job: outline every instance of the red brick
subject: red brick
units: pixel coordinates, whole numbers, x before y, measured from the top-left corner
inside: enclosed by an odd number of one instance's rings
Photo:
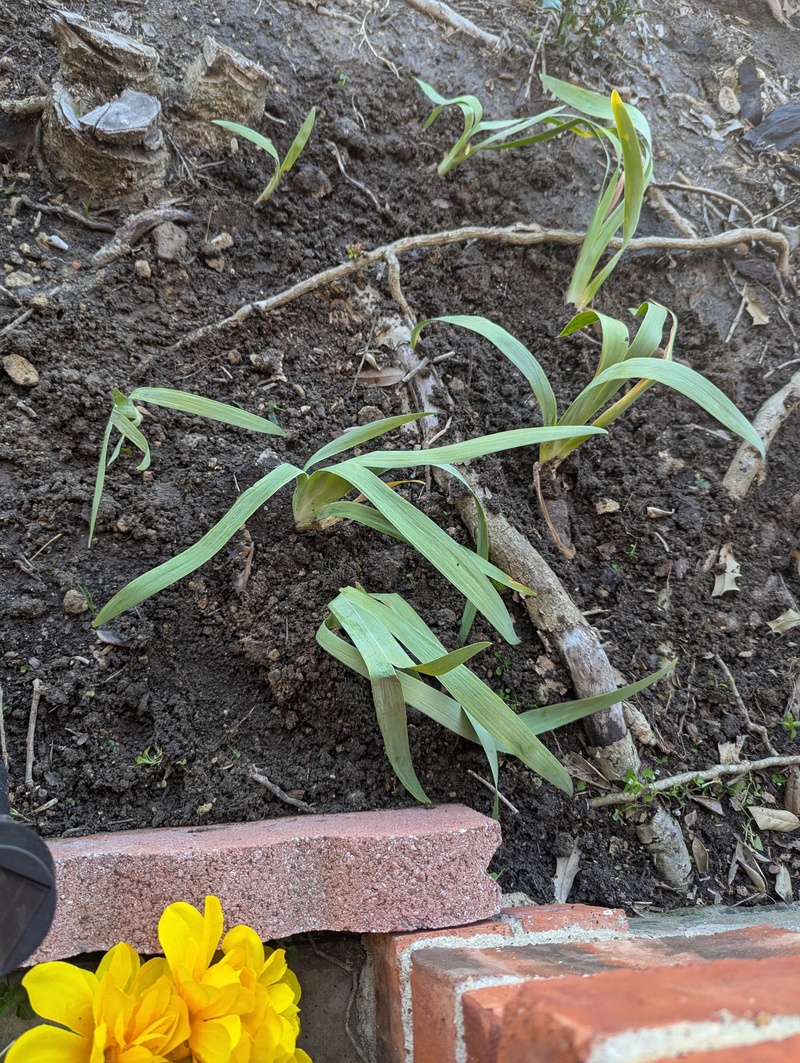
[[[623,933],[627,933],[629,929],[627,918],[623,910],[577,904],[545,905],[503,909],[502,916],[518,922],[525,932],[547,933],[560,930],[571,929],[590,931],[607,930]]]
[[[464,992],[462,1001],[467,1063],[528,1063],[534,1057],[538,1063],[583,1063],[600,1047],[621,1035],[639,1033],[652,1054],[657,1030],[679,1023],[720,1023],[720,1028],[739,1018],[763,1029],[773,1016],[789,1016],[800,1024],[800,1002],[797,991],[800,961],[796,956],[767,958],[714,960],[675,967],[656,967],[645,971],[605,970],[590,977],[569,975],[562,978],[480,988]]]
[[[58,903],[53,929],[31,963],[107,949],[123,939],[141,951],[158,951],[156,931],[159,915],[170,902],[182,899],[200,906],[207,892],[220,896],[229,924],[247,922],[266,940],[312,930],[332,930],[377,933],[474,922],[498,912],[500,891],[485,871],[501,837],[498,823],[460,805],[433,808],[286,818],[252,823],[112,833],[50,842],[56,868]]]
[[[779,1040],[767,1041],[735,1048],[725,1048],[707,1051],[691,1052],[680,1057],[680,1063],[791,1063],[800,1059],[800,1035]],[[660,1060],[653,1061],[653,1063],[667,1063],[667,1056]],[[674,1057],[669,1057],[670,1063],[674,1063]]]

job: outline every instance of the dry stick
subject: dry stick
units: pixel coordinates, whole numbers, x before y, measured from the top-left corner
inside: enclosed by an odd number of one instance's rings
[[[778,767],[800,765],[800,755],[785,755],[765,758],[757,761],[743,762],[736,764],[719,764],[709,769],[697,772],[686,772],[656,781],[646,787],[647,794],[667,791],[673,788],[690,784],[694,782],[710,782],[725,776],[743,775],[767,770]],[[590,801],[590,807],[594,808],[620,804],[633,803],[640,799],[641,794],[620,792],[597,797]]]
[[[0,684],[0,752],[5,769],[8,771],[9,765],[4,719],[4,693],[2,684]]]
[[[409,5],[437,20],[464,32],[491,47],[497,47],[501,42],[500,37],[485,31],[440,0],[405,0]]]
[[[33,691],[29,719],[26,747],[25,784],[28,790],[32,790],[34,786],[33,773],[35,730],[38,712],[38,708],[41,695],[42,683],[38,678],[33,680]]]
[[[516,814],[519,814],[519,809],[514,806],[493,784],[476,773],[471,769],[467,769],[467,773],[492,792],[494,796]]]
[[[492,498],[466,471],[466,479],[483,504],[488,528],[491,560],[501,569],[535,592],[535,596],[525,598],[525,607],[532,622],[542,636],[548,636],[556,646],[571,675],[574,688],[580,699],[617,690],[615,674],[597,635],[580,612],[549,565],[524,536],[487,502]],[[586,717],[583,724],[590,746],[590,752],[605,778],[622,779],[630,771],[639,771],[640,759],[626,723],[622,703]],[[392,349],[401,366],[410,370],[418,365],[419,359],[410,346],[410,334],[397,315],[379,323],[384,345]],[[455,484],[442,470],[433,470],[441,489],[450,492],[451,499],[474,539],[477,535],[477,516],[473,496],[467,492],[457,494]],[[441,407],[434,399],[434,387],[443,388],[439,379],[420,373],[411,378],[419,410],[439,411]],[[427,418],[423,430],[435,431],[437,418]]]
[[[92,218],[67,206],[46,204],[35,201],[23,194],[21,198],[24,205],[29,209],[47,214],[60,216],[93,230],[113,233],[117,230],[113,223],[99,219]]]
[[[668,201],[659,187],[651,185],[647,188],[646,197],[651,204],[673,224],[678,231],[691,238],[697,238],[697,232],[693,225]]]
[[[570,231],[545,229],[535,224],[517,224],[507,227],[469,227],[401,238],[387,245],[365,252],[356,259],[330,268],[312,276],[271,297],[244,305],[227,318],[194,330],[170,348],[174,351],[227,328],[242,326],[256,311],[266,313],[326,285],[332,284],[381,261],[387,261],[390,254],[396,256],[412,251],[473,240],[487,240],[519,246],[532,246],[544,243],[578,246],[584,242],[585,234]],[[665,250],[705,251],[726,248],[741,242],[759,241],[774,248],[778,253],[777,268],[783,276],[790,277],[790,245],[783,235],[765,228],[741,228],[714,236],[693,238],[651,237],[633,238],[627,246],[629,251]],[[609,249],[618,249],[622,242],[617,237],[609,243]]]
[[[133,246],[155,227],[166,222],[181,222],[187,224],[195,220],[195,216],[190,212],[168,207],[160,207],[143,211],[127,219],[109,242],[97,251],[92,258],[91,263],[94,268],[106,266],[117,259],[130,254]]]
[[[292,797],[257,770],[253,764],[250,771],[250,776],[253,780],[266,787],[272,794],[285,803],[309,813],[315,812],[312,807],[306,803],[298,799]]]
[[[751,719],[747,708],[739,692],[733,676],[728,667],[719,654],[715,654],[715,660],[725,676],[737,706],[744,719],[748,731],[759,735],[768,752],[772,756],[778,755],[777,751],[771,743],[768,732],[765,726],[755,723]]]
[[[767,400],[761,407],[753,419],[754,426],[761,436],[767,450],[781,427],[800,405],[800,371],[797,371],[787,384]],[[762,483],[765,476],[764,461],[754,447],[744,442],[739,447],[723,479],[723,486],[734,499],[743,500],[756,478]]]
[[[730,203],[742,211],[751,226],[755,224],[755,216],[742,201],[728,194],[714,189],[677,182],[657,182],[649,186],[654,188],[679,191],[699,194]]]

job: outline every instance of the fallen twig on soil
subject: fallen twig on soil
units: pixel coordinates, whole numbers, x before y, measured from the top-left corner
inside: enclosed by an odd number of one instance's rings
[[[471,769],[467,769],[467,773],[492,792],[494,796],[514,813],[519,815],[519,809],[514,806],[493,784],[476,773]]]
[[[668,791],[675,787],[713,781],[724,776],[744,775],[767,770],[778,767],[800,765],[800,755],[785,755],[765,758],[757,761],[741,762],[737,764],[719,764],[709,769],[695,772],[685,772],[647,784],[644,792],[648,794]],[[589,804],[593,808],[609,806],[617,804],[630,804],[642,799],[642,791],[635,793],[621,792],[599,796],[591,800]]]
[[[737,706],[744,719],[745,725],[748,731],[759,735],[768,752],[772,756],[778,755],[777,751],[772,744],[766,727],[760,724],[754,723],[750,717],[748,710],[739,692],[734,678],[728,667],[719,654],[715,654],[715,660],[725,676]]]
[[[9,765],[8,754],[5,730],[4,715],[4,693],[2,685],[0,683],[0,753],[6,771],[8,771]]]
[[[742,201],[728,194],[715,189],[693,185],[677,181],[675,182],[657,182],[651,183],[650,187],[663,190],[672,190],[698,194],[717,199],[735,206],[744,214],[750,226],[755,226],[755,216]]]
[[[97,251],[92,258],[91,263],[94,268],[105,266],[118,259],[130,254],[134,245],[156,226],[168,222],[188,224],[196,219],[191,212],[169,207],[159,207],[143,211],[128,218],[118,230],[112,240]]]
[[[437,20],[457,30],[461,30],[472,37],[491,47],[497,47],[501,42],[501,38],[482,29],[440,0],[405,0],[409,5]]]
[[[25,310],[0,330],[0,338],[3,338],[25,322],[32,316],[33,312],[32,307]]]
[[[520,246],[532,246],[544,243],[578,246],[584,242],[585,234],[565,230],[545,229],[537,225],[518,223],[507,227],[485,227],[473,226],[400,238],[392,243],[363,253],[357,259],[334,266],[295,284],[276,295],[244,305],[227,318],[192,331],[172,346],[173,352],[225,329],[242,326],[254,312],[266,313],[326,285],[332,284],[381,261],[388,261],[388,255],[397,256],[411,251],[473,240],[495,241]],[[727,248],[741,242],[758,241],[774,248],[778,253],[777,268],[783,276],[790,276],[790,245],[783,235],[765,228],[740,228],[715,236],[694,238],[650,237],[633,238],[627,245],[628,252],[655,250],[681,250],[697,252]],[[612,251],[622,246],[621,240],[615,237],[608,246]],[[102,253],[102,249],[94,256],[93,265]]]
[[[28,790],[32,790],[34,786],[33,774],[35,731],[42,686],[41,680],[37,678],[33,682],[33,691],[30,711],[26,745],[25,785]]]
[[[28,209],[52,215],[56,215],[77,223],[92,230],[114,233],[117,227],[111,222],[93,218],[67,206],[40,203],[23,194],[21,198],[23,203]]]
[[[800,371],[797,371],[787,384],[767,400],[761,407],[753,419],[753,425],[761,436],[767,451],[778,430],[800,405]],[[734,499],[741,500],[745,497],[756,478],[762,483],[765,476],[765,462],[754,448],[744,442],[738,449],[723,479],[723,486]]]
[[[254,764],[250,770],[250,777],[255,781],[264,786],[275,796],[284,803],[297,808],[305,812],[313,814],[314,810],[311,806],[301,800],[292,797],[274,783],[266,776],[258,772]]]

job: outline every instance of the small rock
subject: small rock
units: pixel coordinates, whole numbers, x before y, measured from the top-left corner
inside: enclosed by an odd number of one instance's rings
[[[156,256],[159,260],[167,262],[176,262],[181,260],[186,254],[188,242],[186,232],[172,222],[165,222],[156,227],[153,231],[152,236]]]
[[[596,512],[600,515],[610,514],[616,512],[620,509],[620,504],[618,501],[608,498],[600,498],[595,504]]]
[[[5,287],[12,289],[21,288],[31,286],[36,281],[32,274],[18,270],[8,274],[5,278]]]
[[[14,383],[22,387],[35,387],[39,382],[39,376],[35,367],[23,356],[16,354],[12,354],[3,357],[2,361],[3,367]]]
[[[740,104],[736,94],[732,87],[726,85],[719,91],[718,102],[720,110],[724,113],[734,115],[738,114],[740,110]]]
[[[47,245],[62,251],[67,251],[69,248],[68,244],[60,237],[55,234],[47,235],[46,241]]]
[[[113,28],[125,34],[129,33],[133,25],[133,19],[130,13],[126,11],[114,12],[110,19],[110,23]]]
[[[322,198],[330,194],[332,190],[331,182],[325,173],[318,167],[311,165],[305,165],[298,168],[294,176],[293,185],[303,196],[314,198]]]
[[[357,418],[358,425],[365,425],[379,420],[385,416],[383,411],[379,408],[373,405],[368,405],[363,407],[358,411]]]
[[[203,243],[199,249],[202,256],[215,257],[234,246],[234,239],[230,233],[222,232],[210,240]]]
[[[43,311],[49,308],[49,297],[44,293],[38,293],[30,299],[29,304],[30,307],[38,311]]]
[[[218,257],[205,257],[204,261],[206,266],[219,273],[223,273],[225,269],[225,261],[224,257],[220,256]]]
[[[63,601],[63,608],[66,615],[78,615],[88,611],[88,605],[84,595],[78,589],[71,589],[66,592]]]
[[[152,272],[150,264],[146,259],[139,259],[134,262],[134,270],[137,276],[142,279],[148,279],[152,276]]]

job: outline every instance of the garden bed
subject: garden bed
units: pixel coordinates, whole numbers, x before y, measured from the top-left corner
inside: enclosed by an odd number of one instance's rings
[[[274,417],[287,434],[268,446],[296,465],[346,427],[409,409],[406,388],[367,386],[355,378],[366,349],[384,364],[363,298],[367,285],[378,294],[377,310],[394,308],[385,277],[374,268],[199,342],[173,346],[194,329],[372,247],[415,233],[519,221],[579,230],[588,218],[602,171],[592,147],[567,138],[514,153],[478,155],[442,182],[434,166],[452,142],[454,119],[422,131],[429,107],[410,73],[449,93],[476,91],[493,117],[543,109],[536,77],[525,100],[532,49],[492,52],[466,35],[453,34],[399,1],[381,6],[228,5],[217,14],[201,6],[131,8],[132,28],[161,51],[164,74],[176,78],[209,32],[262,64],[272,75],[265,128],[284,150],[312,104],[318,123],[297,168],[264,209],[251,206],[265,182],[264,156],[247,146],[175,160],[166,194],[195,216],[178,261],[160,260],[146,237],[130,256],[95,274],[88,265],[109,234],[45,214],[39,227],[69,245],[34,257],[36,211],[22,203],[3,216],[0,259],[18,271],[34,260],[35,291],[62,289],[0,342],[39,370],[33,389],[0,379],[5,411],[0,429],[2,680],[14,807],[47,838],[152,826],[195,826],[296,814],[250,776],[253,764],[290,796],[323,813],[397,808],[414,804],[395,779],[384,753],[368,685],[326,656],[313,639],[329,602],[344,585],[404,593],[448,647],[454,647],[463,600],[411,549],[353,524],[299,533],[284,488],[208,566],[112,624],[104,642],[92,628],[90,612],[64,614],[69,590],[100,607],[122,584],[196,540],[263,471],[264,439],[179,414],[151,409],[152,469],[144,476],[124,457],[111,471],[91,553],[86,544],[93,480],[112,387],[180,387]],[[659,387],[651,389],[606,439],[589,442],[565,468],[576,558],[567,562],[552,543],[533,496],[527,451],[475,463],[506,515],[544,554],[600,635],[623,681],[641,679],[665,659],[679,658],[675,676],[638,697],[657,739],[643,757],[653,776],[700,770],[720,761],[720,744],[743,741],[742,758],[766,755],[763,738],[748,730],[729,678],[778,753],[796,753],[798,631],[777,635],[768,626],[800,597],[796,417],[784,426],[770,448],[767,480],[736,505],[721,486],[737,442],[689,402]],[[745,152],[716,105],[724,73],[749,49],[766,72],[765,103],[796,90],[797,42],[755,2],[713,14],[700,4],[642,17],[616,32],[602,58],[568,61],[547,50],[548,70],[602,91],[627,86],[653,126],[657,178],[713,186],[744,200],[756,216],[778,209],[782,225],[797,225],[797,166],[787,157]],[[666,302],[681,319],[675,354],[721,386],[749,417],[796,372],[798,314],[762,246],[750,245],[715,254],[631,254],[604,289],[604,308],[620,316],[649,297]],[[591,375],[596,352],[589,342],[556,338],[571,314],[563,301],[575,250],[470,242],[408,254],[400,262],[404,296],[418,317],[463,313],[486,315],[519,336],[545,365],[562,408]],[[503,846],[492,864],[502,887],[550,902],[556,858],[578,846],[582,855],[570,902],[670,907],[677,897],[660,886],[629,821],[560,794],[510,758],[501,769],[501,790],[519,812],[502,807]],[[519,374],[482,341],[441,327],[425,335],[426,352],[455,352],[442,369],[454,399],[452,438],[536,424],[537,411]],[[748,805],[783,807],[783,777],[775,771],[715,790],[722,814],[681,794],[671,805],[709,856],[709,871],[693,889],[697,903],[748,901],[760,892],[746,876],[728,877],[737,838],[755,842]],[[509,597],[521,645],[506,647],[480,618],[473,634],[495,643],[473,666],[511,705],[525,709],[574,697],[565,670]],[[483,753],[421,717],[411,718],[411,746],[419,779],[432,799],[491,810]],[[35,95],[51,79],[57,58],[39,8],[22,0],[11,18],[2,0],[5,97]],[[31,124],[2,122],[3,193],[40,203],[51,193]],[[449,499],[433,485],[403,489],[460,542],[470,541]],[[496,32],[507,16],[511,43],[537,39],[535,16],[516,5],[474,18]],[[42,682],[32,791],[22,781],[33,680]],[[727,543],[742,569],[737,590],[712,598],[720,551]],[[769,861],[797,878],[792,835],[762,834]],[[724,227],[705,199],[665,193],[698,226]],[[199,245],[221,232],[233,236],[219,271],[208,266]],[[583,755],[582,734],[576,726],[548,738],[557,756]],[[746,308],[732,332],[744,285],[769,320],[757,326]],[[641,231],[675,236],[673,222],[648,210]],[[79,213],[120,221],[95,199],[69,202]],[[20,315],[12,297],[1,295],[0,330]],[[252,568],[243,590],[234,585],[252,544]],[[114,5],[91,3],[87,14],[108,21]],[[594,797],[591,769],[578,769],[578,780]]]

